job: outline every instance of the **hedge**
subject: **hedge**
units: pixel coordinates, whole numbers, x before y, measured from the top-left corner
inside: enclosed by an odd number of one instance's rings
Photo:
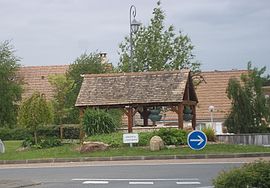
[[[32,136],[33,135],[33,131],[29,130],[30,129],[18,128],[11,129],[9,128],[0,128],[0,139],[3,140],[24,140],[24,139]],[[40,127],[37,132],[39,137],[55,137],[60,138],[60,126],[53,125],[55,126],[50,126]],[[66,139],[79,139],[80,132],[80,128],[77,126],[78,127],[72,126],[64,126],[63,129],[63,138]]]

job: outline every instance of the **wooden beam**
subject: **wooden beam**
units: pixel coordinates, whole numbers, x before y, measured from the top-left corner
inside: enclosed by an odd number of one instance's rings
[[[133,115],[134,117],[136,113],[139,112],[140,107],[136,107],[133,113]]]
[[[181,103],[179,103],[178,106],[178,127],[179,129],[183,129],[183,113],[184,105]]]
[[[183,99],[182,104],[185,105],[190,106],[197,105],[197,102],[196,101],[184,100]]]
[[[80,119],[82,119],[84,114],[84,111],[85,109],[81,107],[79,109],[79,113]]]
[[[128,110],[124,109],[126,108],[121,108],[121,109],[126,116],[128,116]]]
[[[128,133],[132,133],[133,125],[133,108],[131,107],[129,108],[128,109]]]
[[[178,114],[178,108],[174,106],[169,107],[172,109],[170,110]]]
[[[193,115],[192,122],[192,127],[194,131],[196,127],[196,106],[194,105],[192,107],[191,106]]]

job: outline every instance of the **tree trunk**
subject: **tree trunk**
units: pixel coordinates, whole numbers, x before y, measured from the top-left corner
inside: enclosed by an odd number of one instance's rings
[[[37,138],[37,131],[35,129],[34,133],[35,145],[39,144],[38,143]]]

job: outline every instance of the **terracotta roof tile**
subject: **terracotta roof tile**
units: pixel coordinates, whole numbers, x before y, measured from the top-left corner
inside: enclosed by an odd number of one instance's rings
[[[244,74],[248,72],[245,70],[234,70],[230,71],[220,71],[202,72],[202,74],[206,82],[207,83],[202,83],[197,87],[196,92],[198,97],[199,103],[197,107],[197,119],[202,120],[210,120],[210,114],[208,110],[209,105],[213,105],[215,108],[214,114],[214,118],[219,119],[225,119],[226,116],[230,110],[231,104],[231,102],[227,97],[226,91],[228,84],[229,79],[233,77],[238,79],[240,80],[241,73],[242,74]]]
[[[65,74],[68,68],[68,65],[58,65],[56,66],[35,66],[21,67],[19,71],[18,72],[18,76],[22,78],[23,78],[23,82],[25,83],[23,87],[24,89],[22,96],[23,99],[30,97],[35,91],[45,94],[45,95],[47,99],[51,99],[53,96],[53,89],[48,80],[48,76],[50,75],[57,74]]]

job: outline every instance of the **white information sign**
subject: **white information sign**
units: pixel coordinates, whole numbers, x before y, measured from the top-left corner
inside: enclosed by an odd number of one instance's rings
[[[139,135],[136,133],[129,133],[127,134],[123,134],[123,143],[138,143],[139,141]]]

